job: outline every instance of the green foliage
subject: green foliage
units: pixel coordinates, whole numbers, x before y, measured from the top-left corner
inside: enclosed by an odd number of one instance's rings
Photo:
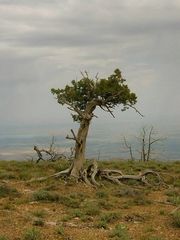
[[[123,109],[121,110],[125,110],[128,108],[128,104],[133,106],[136,102],[137,98],[135,94],[130,92],[130,90],[125,83],[126,80],[123,78],[119,69],[116,69],[113,74],[106,79],[101,79],[93,80],[95,79],[90,79],[87,73],[81,79],[77,81],[73,80],[70,85],[66,85],[64,89],[56,89],[52,88],[51,90],[52,94],[56,95],[58,103],[62,105],[66,104],[71,107],[71,109],[77,113],[73,116],[74,121],[80,121],[81,117],[77,110],[86,111],[88,103],[93,103],[93,108],[92,106],[91,112],[93,112],[97,106],[102,107],[107,107],[111,109],[120,104],[123,104]]]

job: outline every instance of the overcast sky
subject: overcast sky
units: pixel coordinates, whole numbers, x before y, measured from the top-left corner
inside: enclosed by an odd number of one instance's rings
[[[111,74],[115,68],[120,68],[130,87],[138,96],[138,108],[145,116],[143,123],[153,124],[155,122],[178,126],[180,115],[180,81],[179,77],[180,63],[180,0],[96,0],[0,0],[0,129],[12,126],[25,126],[32,125],[37,127],[44,125],[51,126],[57,123],[61,125],[71,121],[69,113],[57,104],[50,92],[51,87],[62,87],[73,79],[80,77],[80,71],[86,70],[94,77],[98,71],[100,77],[105,77]],[[127,113],[122,113],[119,108],[116,114],[116,121],[142,121],[140,116],[131,110]],[[100,114],[101,121],[106,124],[106,118]],[[115,121],[108,117],[107,121]]]

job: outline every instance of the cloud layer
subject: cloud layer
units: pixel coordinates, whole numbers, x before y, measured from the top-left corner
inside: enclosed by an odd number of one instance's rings
[[[94,0],[90,1],[84,0],[46,0],[32,1],[24,0],[4,1],[0,0],[0,100],[1,126],[12,124],[16,125],[27,124],[51,124],[59,122],[66,122],[68,115],[66,110],[60,111],[49,91],[51,87],[62,87],[71,80],[80,76],[79,70],[87,70],[94,76],[98,71],[100,76],[106,76],[119,66],[131,88],[137,93],[139,100],[138,106],[145,115],[147,121],[155,120],[161,122],[164,117],[173,124],[180,116],[178,105],[180,98],[179,92],[180,86],[179,76],[180,56],[180,14],[180,2],[175,0],[170,1],[166,0],[152,1],[146,0],[140,1],[134,0],[114,1],[104,0]],[[128,117],[132,119],[136,119],[135,113],[130,112],[122,116],[124,120]]]

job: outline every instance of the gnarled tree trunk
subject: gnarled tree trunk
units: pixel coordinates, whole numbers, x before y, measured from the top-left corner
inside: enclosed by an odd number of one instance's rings
[[[80,124],[80,125],[76,139],[75,150],[75,157],[72,164],[71,176],[77,177],[77,179],[80,175],[80,171],[83,169],[83,165],[85,158],[86,141],[88,133],[89,127],[91,120],[87,119],[83,119]]]

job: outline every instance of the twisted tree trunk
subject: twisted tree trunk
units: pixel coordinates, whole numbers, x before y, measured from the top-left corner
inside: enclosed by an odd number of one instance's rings
[[[72,169],[70,175],[74,177],[79,178],[81,172],[83,168],[83,164],[85,159],[85,157],[86,141],[90,124],[91,120],[89,119],[83,119],[80,124],[80,126],[77,134],[75,148],[75,156],[72,165]]]

